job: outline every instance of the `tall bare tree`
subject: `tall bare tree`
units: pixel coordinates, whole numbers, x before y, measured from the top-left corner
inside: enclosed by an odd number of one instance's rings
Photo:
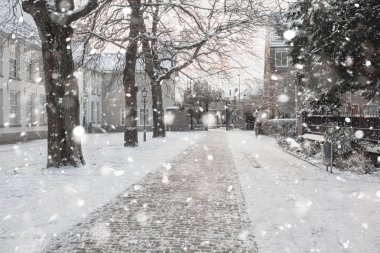
[[[81,143],[80,138],[75,138],[74,130],[80,123],[79,115],[80,113],[80,106],[78,96],[79,93],[77,81],[73,74],[74,70],[74,63],[72,54],[71,43],[74,30],[72,24],[82,18],[88,15],[98,7],[98,0],[89,0],[83,5],[77,8],[75,7],[74,0],[25,0],[21,2],[22,10],[31,15],[37,27],[39,36],[41,41],[44,72],[44,79],[46,94],[48,122],[48,167],[79,166],[85,163],[82,153]],[[12,7],[17,8],[19,1],[13,0]]]
[[[141,4],[141,0],[116,0],[105,2],[103,7],[94,15],[88,18],[81,26],[79,32],[86,43],[83,48],[82,60],[87,59],[98,61],[101,57],[85,57],[92,52],[101,53],[110,46],[114,49],[119,50],[118,54],[124,59],[114,66],[115,74],[123,76],[123,81],[125,114],[123,115],[125,124],[124,133],[124,147],[134,147],[138,145],[137,119],[137,96],[138,88],[136,84],[136,76],[137,54],[139,47]],[[109,69],[113,66],[107,66]]]
[[[136,84],[136,68],[138,45],[138,38],[140,31],[140,16],[141,0],[128,0],[131,10],[130,18],[129,41],[128,46],[126,52],[126,57],[124,71],[123,83],[125,94],[125,109],[126,107],[125,123],[124,146],[138,146],[137,121],[137,96],[138,88]]]
[[[137,13],[133,13],[133,1],[116,0],[109,2],[108,8],[102,8],[101,15],[96,15],[97,25],[89,28],[84,32],[89,34],[98,40],[92,46],[98,49],[104,48],[111,44],[119,48],[121,52],[126,54],[127,59],[124,72],[124,86],[127,111],[125,138],[126,143],[130,142],[132,147],[136,142],[137,130],[136,126],[137,92],[133,85],[134,57],[136,47],[142,51],[137,54],[144,61],[144,67],[151,84],[153,108],[153,137],[165,137],[164,111],[161,86],[164,81],[172,79],[175,74],[180,72],[192,65],[197,67],[199,71],[212,72],[222,67],[221,58],[232,58],[236,50],[244,46],[249,51],[247,40],[256,27],[263,24],[264,16],[262,0],[223,1],[215,0],[176,1],[142,0],[139,16],[140,24],[140,34],[136,35],[134,24]],[[136,44],[138,39],[142,45]]]
[[[232,58],[237,49],[249,45],[246,40],[258,25],[263,24],[264,18],[262,0],[224,1],[215,0],[203,1],[175,1],[144,0],[144,15],[141,19],[141,25],[142,57],[145,63],[145,70],[151,80],[153,107],[153,137],[165,137],[165,127],[163,119],[164,113],[161,84],[165,80],[171,79],[174,74],[183,71],[191,65],[197,66],[199,71],[210,73],[220,68],[220,62],[222,58]]]

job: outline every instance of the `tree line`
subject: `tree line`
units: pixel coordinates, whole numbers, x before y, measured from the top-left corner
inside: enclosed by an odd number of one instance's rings
[[[76,139],[73,132],[80,123],[79,89],[74,73],[76,63],[73,58],[73,47],[77,47],[83,51],[83,60],[92,48],[100,52],[111,45],[124,53],[123,79],[126,113],[125,120],[124,146],[133,147],[138,145],[137,130],[137,89],[135,72],[137,59],[143,59],[145,73],[149,78],[152,92],[153,112],[153,137],[165,137],[164,113],[161,84],[165,80],[171,79],[173,75],[191,66],[195,69],[211,74],[221,70],[220,62],[233,58],[237,49],[246,48],[248,52],[253,30],[264,24],[267,13],[262,0],[235,0],[231,1],[211,0],[206,1],[198,0],[191,1],[179,0],[88,0],[80,4],[73,0],[7,0],[10,12],[16,20],[28,13],[32,18],[37,28],[42,50],[43,70],[47,106],[48,126],[48,156],[47,167],[80,166],[85,164],[80,140]]]
[[[280,35],[292,31],[295,37],[288,40],[292,62],[296,69],[295,78],[300,87],[304,89],[306,106],[312,109],[317,109],[323,105],[333,108],[338,108],[342,104],[341,95],[347,92],[359,93],[370,101],[379,100],[380,82],[380,3],[376,0],[359,0],[355,1],[345,0],[329,0],[323,1],[299,0],[294,2],[277,17],[276,24]]]

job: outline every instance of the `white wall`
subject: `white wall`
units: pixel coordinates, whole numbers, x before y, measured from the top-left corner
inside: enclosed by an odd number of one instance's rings
[[[46,122],[40,122],[40,118],[42,111],[40,107],[41,100],[45,95],[43,83],[36,77],[39,77],[39,73],[36,74],[34,80],[28,80],[26,68],[27,67],[26,60],[27,58],[25,54],[25,45],[30,46],[31,45],[21,40],[17,40],[19,47],[19,55],[18,59],[19,65],[18,72],[19,70],[18,78],[13,78],[9,76],[10,62],[9,63],[10,51],[9,41],[4,43],[3,53],[1,59],[2,63],[1,65],[0,86],[2,98],[0,100],[1,105],[0,106],[1,113],[0,114],[0,133],[8,133],[27,131],[32,131],[36,129],[40,130],[42,125],[46,124]],[[10,95],[12,91],[16,92],[18,95],[17,104],[18,102],[17,119],[16,124],[11,124],[13,116],[10,112]],[[32,96],[32,122],[27,123],[27,98]],[[37,57],[40,55],[38,48],[34,48]],[[41,67],[36,62],[34,66],[37,68]]]

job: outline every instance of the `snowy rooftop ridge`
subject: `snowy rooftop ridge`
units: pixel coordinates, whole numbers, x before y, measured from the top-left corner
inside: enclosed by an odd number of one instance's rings
[[[87,57],[87,62],[86,66],[91,69],[93,69],[102,72],[122,72],[124,68],[125,62],[125,54],[121,53],[102,53],[100,54],[92,54]],[[144,64],[143,59],[139,58],[136,63],[136,72],[144,71]]]

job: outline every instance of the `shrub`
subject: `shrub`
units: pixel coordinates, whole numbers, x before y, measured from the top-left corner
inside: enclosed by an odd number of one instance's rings
[[[282,136],[285,137],[292,137],[296,136],[296,127],[295,129],[296,123],[296,119],[272,119],[263,122],[261,128],[261,132],[266,135],[270,135],[278,137]]]
[[[301,137],[297,139],[299,140],[298,141],[301,145],[302,152],[307,156],[310,157],[312,157],[316,155],[321,152],[321,147],[320,142],[313,140],[305,139]]]
[[[374,165],[367,152],[365,151],[363,143],[359,143],[354,135],[354,131],[350,128],[345,128],[331,127],[325,134],[325,139],[333,143],[334,166],[343,171],[351,171],[357,174],[365,174],[376,170]],[[322,160],[321,147],[321,143],[318,141],[306,139],[301,136],[294,139],[282,136],[278,136],[278,144],[283,148],[289,151],[298,153],[306,159],[315,158],[320,161]],[[296,146],[295,143],[299,144],[300,148]]]

